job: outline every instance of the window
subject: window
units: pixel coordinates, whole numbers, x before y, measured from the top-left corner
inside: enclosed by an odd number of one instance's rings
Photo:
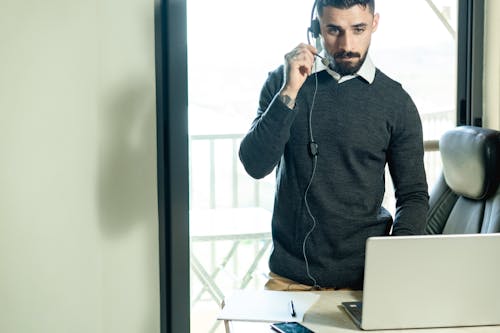
[[[375,64],[391,77],[400,82],[412,97],[420,113],[424,131],[424,140],[438,140],[442,133],[456,125],[456,88],[457,48],[456,44],[457,28],[457,0],[418,0],[408,1],[386,0],[377,0],[376,5],[381,17],[378,30],[373,36],[371,54]]]
[[[436,142],[445,131],[456,126],[457,122],[456,96],[457,86],[457,38],[458,0],[416,0],[408,1],[386,0],[376,0],[376,11],[380,13],[379,27],[373,36],[372,45],[370,52],[376,66],[394,79],[400,82],[413,99],[420,113],[426,146],[425,163],[428,183],[430,190],[439,175],[441,166],[439,154]],[[386,181],[386,193],[384,206],[394,214],[394,199],[392,183],[387,172]]]
[[[236,155],[240,139],[248,129],[255,114],[260,90],[268,72],[282,64],[284,54],[305,40],[313,1],[293,0],[256,0],[252,1],[224,0],[213,1],[187,0],[188,41],[190,170],[191,248],[191,332],[223,332],[222,327],[215,320],[222,296],[235,287],[262,288],[267,270],[267,258],[270,248],[265,226],[260,226],[254,230],[248,230],[248,223],[236,223],[253,216],[269,224],[273,201],[274,181],[273,174],[260,181],[251,180],[243,170]],[[437,140],[444,131],[456,125],[457,30],[458,0],[376,0],[376,10],[381,16],[378,30],[373,36],[370,54],[377,67],[401,83],[413,98],[419,110],[424,128],[424,139],[428,141]],[[426,145],[430,147],[425,158],[429,186],[433,184],[440,169],[439,158],[431,143]],[[386,206],[390,210],[393,205],[390,178],[386,178],[388,184]],[[238,229],[227,235],[228,229],[239,225],[241,234],[262,235],[255,238],[237,237]],[[222,218],[228,218],[222,231],[209,221],[220,222]]]

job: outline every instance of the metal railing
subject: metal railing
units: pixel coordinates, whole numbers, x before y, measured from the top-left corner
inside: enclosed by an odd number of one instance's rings
[[[205,195],[208,199],[208,208],[213,209],[221,206],[235,208],[245,206],[263,207],[270,208],[263,203],[261,197],[261,185],[265,182],[269,183],[269,181],[257,181],[246,175],[239,162],[238,153],[239,143],[245,134],[217,134],[213,135],[194,135],[190,136],[190,156],[197,150],[206,152],[208,149],[208,160],[197,166],[190,162],[190,175],[197,173],[199,177],[208,177],[208,191]],[[220,192],[227,198],[227,190],[231,193],[230,200],[225,200],[223,204],[219,203],[217,199]],[[196,193],[199,189],[194,181],[190,181],[190,193]],[[190,206],[196,208],[205,205],[191,199]],[[227,157],[217,165],[216,157],[222,155]],[[226,168],[230,164],[230,169],[217,174],[217,168]],[[219,189],[218,184],[225,183],[224,189]],[[240,194],[245,194],[243,199]],[[230,185],[226,184],[230,181]]]
[[[263,202],[262,197],[272,198],[274,189],[274,182],[273,175],[263,180],[255,180],[246,174],[239,163],[237,150],[244,134],[225,134],[223,135],[194,135],[190,137],[192,153],[194,149],[203,150],[206,155],[208,150],[207,160],[198,166],[190,164],[191,174],[198,172],[197,178],[206,177],[204,183],[208,185],[208,193],[200,196],[205,198],[204,203],[196,202],[191,195],[190,207],[195,208],[202,207],[213,209],[220,207],[229,207],[233,208],[250,206],[271,209],[272,202]],[[439,154],[439,140],[430,140],[424,142],[425,155],[424,160],[427,176],[427,180],[430,188],[438,178],[441,168],[441,162]],[[226,154],[230,155],[230,167],[218,176],[216,170],[219,166],[216,160],[217,154],[221,155]],[[387,199],[386,204],[390,202],[390,197],[392,190],[392,183],[388,174],[387,181],[386,195]],[[190,193],[195,193],[200,190],[194,181],[190,181]],[[226,198],[222,204],[217,201],[220,191]],[[224,189],[218,189],[219,183],[225,183]],[[229,142],[229,146],[221,145],[223,141]],[[218,149],[227,151],[224,153],[217,151]],[[227,162],[222,160],[221,164]],[[227,152],[228,147],[231,151]]]

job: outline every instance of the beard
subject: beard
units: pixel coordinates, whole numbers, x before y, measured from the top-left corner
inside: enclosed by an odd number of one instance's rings
[[[364,62],[366,58],[368,52],[362,55],[359,52],[341,51],[332,55],[327,51],[327,57],[331,64],[333,64],[333,70],[342,76],[351,75],[356,73],[360,69]]]

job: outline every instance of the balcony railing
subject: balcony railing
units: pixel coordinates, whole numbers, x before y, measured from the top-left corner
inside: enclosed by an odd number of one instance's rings
[[[239,163],[237,151],[243,134],[225,134],[223,135],[193,135],[190,139],[191,158],[190,172],[191,176],[190,189],[191,197],[190,208],[195,209],[206,208],[210,209],[223,208],[254,207],[261,207],[271,210],[272,198],[274,191],[274,175],[269,176],[262,180],[257,181],[249,177],[244,171]],[[438,140],[430,140],[424,142],[425,155],[424,160],[428,183],[430,188],[438,178],[441,167],[441,163],[438,150]],[[392,183],[387,173],[386,202],[389,202],[392,193]],[[195,163],[195,150],[206,157],[202,163]],[[217,156],[225,156],[221,160]],[[266,198],[265,202],[262,198]]]

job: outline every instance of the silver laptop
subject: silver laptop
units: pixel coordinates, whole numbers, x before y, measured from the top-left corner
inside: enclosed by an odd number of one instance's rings
[[[500,325],[500,234],[462,234],[460,235],[442,235],[387,237],[372,237],[367,240],[366,251],[363,302],[346,302],[342,304],[346,311],[360,328],[365,330],[493,325]]]

